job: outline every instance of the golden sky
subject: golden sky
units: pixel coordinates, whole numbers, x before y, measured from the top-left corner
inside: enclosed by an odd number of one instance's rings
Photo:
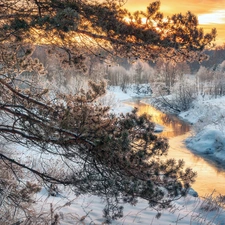
[[[165,16],[177,13],[185,13],[189,10],[197,16],[198,16],[199,22],[199,27],[203,27],[205,32],[209,32],[211,28],[217,28],[217,33],[216,44],[220,45],[225,43],[225,0],[168,0],[160,0],[161,4],[160,11],[164,13]],[[148,5],[154,1],[148,0],[127,0],[125,7],[131,11],[141,10],[145,10]]]

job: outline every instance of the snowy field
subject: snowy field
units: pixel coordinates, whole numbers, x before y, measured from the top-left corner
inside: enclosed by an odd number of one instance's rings
[[[195,225],[207,225],[225,224],[225,214],[223,210],[217,206],[210,196],[205,200],[189,195],[187,197],[174,201],[172,209],[162,211],[159,215],[154,209],[148,207],[147,201],[141,200],[134,206],[128,205],[124,205],[124,217],[116,221],[112,221],[112,225],[127,225],[132,224],[136,225],[140,224],[147,225],[166,225],[179,224],[186,225],[190,224]],[[51,212],[59,214],[60,224],[66,225],[71,224],[99,225],[104,224],[104,217],[102,219],[104,204],[101,199],[95,196],[81,195],[76,197],[74,193],[68,189],[61,188],[58,194],[54,197],[49,195],[45,188],[37,195],[37,202],[34,207],[49,216]],[[181,117],[196,125],[196,131],[200,128],[200,133],[196,136],[191,137],[187,142],[189,146],[197,151],[210,151],[206,154],[214,154],[219,156],[219,143],[224,144],[223,139],[224,134],[222,129],[218,129],[222,123],[215,124],[217,116],[222,114],[225,107],[222,107],[222,103],[225,99],[218,99],[216,100],[209,100],[203,103],[198,102],[195,107],[188,111],[180,114]],[[122,92],[117,86],[108,90],[107,95],[101,100],[103,104],[109,105],[112,107],[111,112],[116,113],[125,113],[131,111],[132,107],[123,104],[123,101],[129,100],[132,97],[137,97],[137,95],[130,90],[127,90],[127,93]],[[203,126],[198,126],[198,123],[204,123],[207,118],[204,117],[209,116],[212,120],[211,124]],[[210,114],[210,110],[213,106],[216,110],[215,118]],[[208,149],[203,150],[204,147]]]

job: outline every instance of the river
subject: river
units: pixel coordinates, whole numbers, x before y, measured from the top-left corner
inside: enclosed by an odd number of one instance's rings
[[[139,101],[135,101],[126,103],[130,105],[137,108],[139,115],[146,113],[152,116],[152,121],[164,127],[163,131],[158,135],[168,138],[169,143],[170,147],[168,153],[168,157],[177,159],[183,159],[185,162],[185,166],[191,168],[197,172],[197,177],[196,181],[192,186],[194,190],[198,192],[199,196],[205,196],[215,192],[216,194],[220,194],[225,195],[225,170],[216,165],[214,162],[209,160],[210,159],[203,158],[195,154],[185,146],[185,139],[191,135],[191,127],[188,123],[181,120],[175,116],[163,113],[150,105],[143,103]]]

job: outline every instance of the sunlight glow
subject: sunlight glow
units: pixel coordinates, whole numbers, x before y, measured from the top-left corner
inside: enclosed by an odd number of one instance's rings
[[[216,10],[211,13],[207,14],[202,14],[198,16],[199,24],[224,24],[225,22],[225,10]]]

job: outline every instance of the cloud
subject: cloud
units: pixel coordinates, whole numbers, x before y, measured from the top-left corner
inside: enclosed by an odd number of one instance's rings
[[[211,13],[203,14],[198,15],[199,24],[225,24],[225,10],[217,10],[213,11]]]

